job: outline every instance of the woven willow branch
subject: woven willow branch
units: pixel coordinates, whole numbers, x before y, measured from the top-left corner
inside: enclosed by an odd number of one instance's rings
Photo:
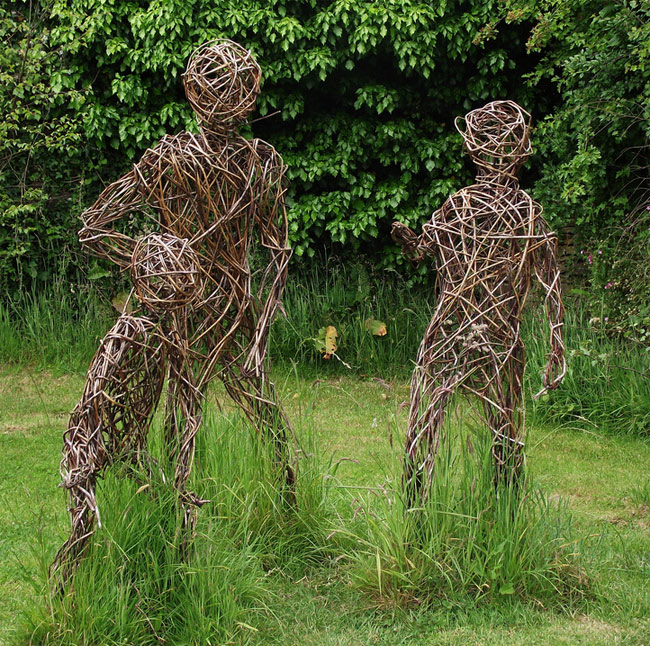
[[[61,475],[69,492],[72,532],[52,565],[60,586],[71,576],[99,519],[94,487],[105,466],[120,459],[138,459],[167,373],[169,383],[165,419],[165,436],[176,464],[175,481],[185,512],[185,525],[191,534],[196,510],[204,501],[185,489],[194,456],[194,438],[200,427],[206,387],[215,376],[221,378],[228,392],[264,437],[272,442],[291,497],[295,477],[287,443],[292,430],[266,374],[265,361],[269,329],[285,285],[290,254],[284,198],[285,165],[272,146],[260,140],[246,140],[235,131],[252,114],[259,91],[261,70],[248,51],[228,39],[206,43],[193,53],[183,76],[187,98],[199,118],[200,132],[164,136],[127,174],[106,188],[82,217],[85,224],[79,233],[80,241],[95,254],[131,271],[135,294],[147,316],[121,318],[103,340],[91,364],[82,398],[72,413],[64,441]],[[120,220],[136,212],[148,215],[156,232],[137,240],[117,230]],[[258,278],[253,276],[249,263],[254,231],[270,259]]]
[[[518,186],[517,172],[532,152],[529,137],[530,115],[512,101],[495,101],[466,115],[462,132],[467,152],[478,167],[476,183],[457,192],[425,224],[420,236],[396,221],[393,226],[393,236],[408,257],[416,263],[430,255],[437,258],[439,302],[422,341],[412,379],[404,474],[403,479],[410,503],[425,497],[434,473],[435,457],[440,445],[446,405],[456,391],[476,396],[479,414],[492,433],[497,480],[516,481],[523,461],[524,413],[522,399],[522,383],[525,361],[521,332],[521,314],[531,286],[531,273],[537,277],[546,293],[546,310],[551,329],[551,351],[541,392],[558,386],[566,371],[562,336],[563,314],[559,272],[556,262],[556,237],[543,221],[542,207]]]

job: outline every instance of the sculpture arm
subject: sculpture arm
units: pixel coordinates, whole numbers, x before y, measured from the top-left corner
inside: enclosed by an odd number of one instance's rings
[[[94,204],[82,214],[83,227],[78,233],[80,243],[97,256],[112,261],[122,268],[127,268],[130,264],[131,256],[135,246],[135,240],[129,236],[118,232],[113,228],[113,223],[132,212],[141,206],[142,200],[139,190],[139,185],[135,170],[133,170],[108,186],[100,195]]]
[[[435,234],[436,226],[435,221],[439,219],[442,213],[442,208],[434,213],[429,221],[423,225],[420,237],[407,226],[399,222],[393,222],[392,229],[392,238],[402,248],[402,252],[415,267],[427,256],[433,256],[437,253],[438,245]]]
[[[391,234],[393,241],[401,247],[403,255],[412,263],[417,266],[424,256],[422,253],[418,253],[419,239],[416,233],[409,227],[399,222],[395,221],[392,225],[392,229]]]
[[[542,237],[543,241],[533,252],[534,271],[545,292],[544,305],[546,314],[550,327],[550,344],[551,348],[543,380],[543,389],[533,397],[538,398],[547,391],[557,388],[566,374],[566,366],[565,349],[562,331],[563,326],[564,310],[562,301],[560,273],[557,263],[557,239],[540,216],[538,220],[538,231]]]
[[[256,224],[260,243],[269,252],[269,261],[263,272],[257,292],[257,303],[264,302],[258,317],[245,364],[245,368],[259,375],[266,353],[270,326],[277,310],[281,303],[281,296],[286,284],[289,260],[292,252],[288,239],[288,223],[284,199],[286,190],[285,183],[285,167],[280,157],[271,146],[262,150],[262,171],[259,181],[259,189],[256,193],[257,203],[255,213]]]

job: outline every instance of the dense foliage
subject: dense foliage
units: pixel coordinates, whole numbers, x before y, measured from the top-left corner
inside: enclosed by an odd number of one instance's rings
[[[533,74],[528,75],[528,83],[535,88],[550,81],[560,94],[559,104],[538,127],[536,141],[542,162],[535,193],[555,226],[572,228],[581,240],[579,257],[590,275],[592,288],[588,294],[593,313],[601,323],[645,344],[650,340],[650,87],[650,3],[632,0],[509,0],[506,20],[510,22],[534,21],[526,48],[544,54]]]
[[[528,50],[544,53],[533,74],[527,76],[530,85],[539,85],[547,78],[560,92],[560,103],[538,128],[537,143],[543,158],[542,176],[536,187],[538,197],[557,224],[581,226],[588,233],[597,234],[603,226],[620,223],[629,213],[647,205],[650,198],[650,4],[631,0],[510,0],[507,21],[535,20],[527,45]]]
[[[472,170],[453,126],[454,117],[493,98],[508,97],[520,101],[535,116],[534,144],[537,152],[524,178],[555,228],[572,230],[579,240],[598,238],[609,268],[622,257],[617,229],[632,224],[641,236],[648,227],[637,221],[649,198],[648,176],[650,8],[638,0],[487,0],[454,0],[436,3],[395,0],[370,1],[252,0],[236,3],[226,0],[44,0],[40,3],[12,0],[0,9],[0,59],[4,84],[0,94],[0,287],[15,290],[28,279],[49,276],[74,249],[79,212],[107,181],[114,179],[165,133],[196,127],[180,79],[188,55],[199,42],[226,35],[250,47],[264,68],[264,82],[258,116],[246,131],[274,143],[289,165],[291,234],[296,256],[311,256],[324,246],[338,253],[365,251],[373,255],[377,266],[396,269],[402,261],[388,234],[391,220],[398,219],[417,228],[453,190],[471,180]],[[593,275],[607,297],[614,293],[604,285],[628,286],[630,276],[609,273]],[[648,257],[637,243],[632,262],[618,262],[617,267],[629,267]],[[636,282],[641,300],[650,298]],[[596,248],[580,241],[576,248]]]
[[[165,133],[195,127],[193,114],[185,100],[180,77],[189,54],[196,45],[213,37],[228,36],[251,48],[264,69],[264,85],[258,113],[266,118],[252,124],[253,133],[269,140],[281,151],[290,169],[290,215],[293,244],[297,255],[311,255],[323,243],[356,250],[379,245],[382,266],[393,266],[399,257],[388,236],[390,222],[396,218],[416,226],[453,190],[469,180],[471,169],[464,162],[459,138],[453,127],[453,117],[493,97],[511,96],[524,100],[520,75],[525,56],[519,28],[512,28],[484,48],[472,41],[498,8],[496,0],[429,4],[396,0],[376,2],[282,0],[272,3],[259,0],[238,3],[222,0],[208,2],[167,0],[123,2],[53,0],[47,7],[50,47],[65,51],[64,67],[48,69],[50,93],[57,96],[80,92],[86,99],[82,110],[60,111],[82,127],[87,137],[88,163],[107,182]]]
[[[68,50],[64,45],[52,45],[50,31],[44,21],[45,16],[40,10],[25,11],[13,3],[3,4],[0,10],[0,289],[10,285],[18,288],[38,277],[45,278],[47,270],[57,264],[56,259],[74,234],[77,223],[70,218],[71,202],[79,193],[80,180],[78,172],[85,145],[81,116],[84,112],[84,93],[72,85],[65,90],[52,86],[52,79],[61,72],[63,58]]]

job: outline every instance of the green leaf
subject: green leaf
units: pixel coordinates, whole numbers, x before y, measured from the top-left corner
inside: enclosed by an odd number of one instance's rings
[[[312,339],[315,349],[323,355],[323,359],[328,359],[337,351],[337,344],[336,340],[338,336],[336,328],[330,325],[319,329],[317,336]]]
[[[103,268],[96,264],[92,266],[87,275],[87,278],[92,281],[111,276],[111,272]]]
[[[125,292],[121,292],[114,297],[111,301],[112,306],[121,314],[131,314],[134,310],[133,299],[129,299],[129,293]]]
[[[369,331],[372,335],[379,336],[385,336],[387,333],[387,328],[386,324],[382,321],[372,318],[370,318],[365,321],[364,325],[365,329]]]

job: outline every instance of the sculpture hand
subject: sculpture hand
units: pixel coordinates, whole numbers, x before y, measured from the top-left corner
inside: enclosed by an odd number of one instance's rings
[[[560,350],[554,350],[550,353],[543,379],[543,389],[534,395],[532,399],[537,399],[550,390],[555,390],[563,380],[566,373],[566,362],[564,352]]]
[[[82,215],[83,226],[79,232],[79,241],[97,256],[115,263],[123,269],[127,269],[131,262],[131,257],[136,243],[133,238],[116,230],[114,225],[119,220],[142,208],[142,197],[139,191],[139,182],[133,170],[107,187],[100,195],[94,204],[85,211]]]
[[[414,262],[419,262],[422,258],[422,254],[418,253],[419,238],[409,227],[399,222],[393,222],[391,235],[393,240],[402,247],[402,253]]]

